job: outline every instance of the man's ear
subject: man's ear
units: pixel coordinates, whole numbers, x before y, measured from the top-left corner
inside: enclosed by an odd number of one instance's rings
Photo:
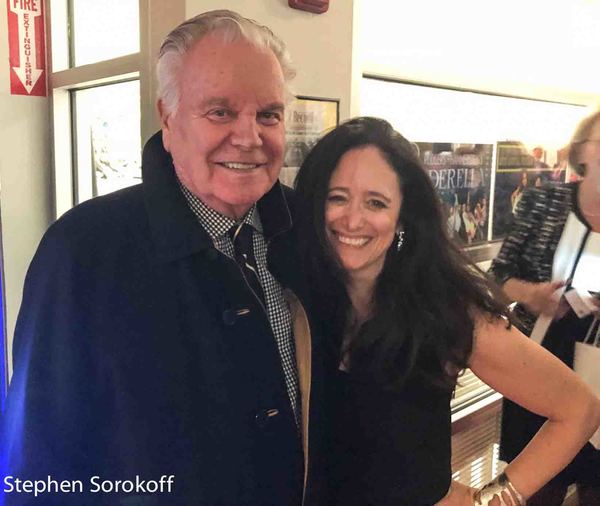
[[[158,99],[156,104],[161,124],[162,137],[163,145],[166,151],[170,152],[170,138],[171,136],[169,120],[170,118],[170,113],[167,113],[166,109],[161,99]]]

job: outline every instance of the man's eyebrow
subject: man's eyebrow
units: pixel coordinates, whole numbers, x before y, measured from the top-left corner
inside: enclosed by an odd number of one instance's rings
[[[229,107],[230,103],[228,99],[224,97],[211,97],[201,101],[201,102],[197,105],[202,108],[216,106],[222,106]]]
[[[231,103],[228,98],[224,97],[209,97],[198,104],[197,108],[205,108],[209,107],[218,106],[230,108],[232,107]],[[285,108],[284,103],[278,101],[268,104],[260,109],[262,111],[283,111]]]
[[[283,103],[281,102],[274,102],[266,106],[261,108],[261,110],[266,111],[283,111],[285,107]]]

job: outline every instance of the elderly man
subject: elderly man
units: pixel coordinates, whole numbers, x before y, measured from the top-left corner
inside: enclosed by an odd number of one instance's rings
[[[320,464],[319,382],[310,382],[318,367],[306,317],[299,300],[304,294],[294,255],[292,195],[277,182],[284,155],[284,112],[287,82],[294,76],[284,44],[266,28],[229,11],[212,11],[186,21],[169,34],[162,47],[157,65],[162,132],[150,139],[143,151],[143,184],[79,205],[49,228],[29,269],[14,342],[15,363],[5,427],[4,498],[7,504],[30,504],[36,495],[41,504],[289,505],[326,503],[318,480],[325,479]]]

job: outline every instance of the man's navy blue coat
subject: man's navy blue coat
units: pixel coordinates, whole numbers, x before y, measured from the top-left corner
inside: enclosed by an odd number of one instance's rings
[[[143,184],[80,204],[52,225],[43,239],[28,272],[14,340],[14,370],[4,422],[3,472],[24,479],[81,480],[88,490],[90,477],[99,476],[101,480],[159,480],[162,475],[175,475],[172,493],[45,494],[38,504],[290,505],[299,503],[298,473],[302,473],[301,445],[291,413],[278,352],[266,315],[261,311],[243,281],[237,264],[217,251],[189,208],[178,186],[170,158],[157,133],[143,149]],[[282,285],[304,298],[291,224],[293,194],[277,184],[257,204],[269,246],[269,268]],[[313,332],[313,351],[309,472],[305,504],[324,504],[322,442],[319,347]],[[32,495],[5,493],[6,504],[29,504]],[[269,409],[278,409],[278,416],[264,416]]]

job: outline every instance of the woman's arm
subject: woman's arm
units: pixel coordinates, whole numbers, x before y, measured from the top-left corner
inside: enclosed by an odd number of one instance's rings
[[[469,361],[470,369],[487,384],[521,406],[548,419],[524,450],[507,466],[506,473],[517,490],[526,497],[530,497],[569,463],[579,450],[588,440],[600,424],[600,400],[576,374],[550,353],[521,334],[514,326],[508,329],[505,321],[478,316],[475,323],[475,335],[473,351]]]

